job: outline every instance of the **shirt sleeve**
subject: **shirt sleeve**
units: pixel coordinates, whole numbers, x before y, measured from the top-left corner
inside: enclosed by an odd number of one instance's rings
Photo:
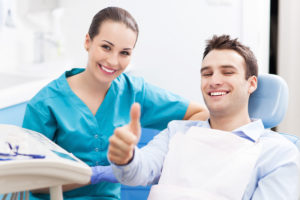
[[[186,132],[190,127],[199,123],[198,121],[172,121],[168,124],[168,128],[161,132],[152,139],[147,145],[140,149],[137,147],[135,147],[134,157],[130,163],[126,165],[119,166],[112,163],[112,167],[115,175],[118,180],[123,184],[132,186],[143,185],[157,184],[161,175],[162,170],[164,161],[168,151],[169,142],[174,135],[178,132]]]
[[[251,199],[254,200],[268,199],[277,200],[287,199],[290,200],[298,200],[299,196],[299,176],[300,171],[299,164],[299,151],[295,148],[290,148],[289,150],[283,151],[284,155],[278,155],[278,157],[282,159],[281,163],[266,175],[259,180],[257,187]]]
[[[39,108],[34,106],[29,102],[26,108],[24,117],[22,127],[25,128],[41,133],[47,137],[51,140],[55,140],[54,139],[56,128],[56,124],[54,119],[51,115],[50,111],[46,112],[45,109],[39,107]]]
[[[148,128],[153,128],[162,130],[162,129],[166,128],[168,123],[172,120],[181,120],[183,119],[189,104],[189,101],[182,97],[166,90],[155,86],[148,83],[144,82],[143,86],[142,110],[141,123],[143,127]]]
[[[132,186],[143,185],[157,184],[160,177],[163,164],[166,155],[168,150],[169,136],[167,128],[159,134],[150,142],[144,147],[140,149],[137,147],[135,148],[134,157],[130,163],[126,165],[119,166],[112,163],[112,167],[117,179],[123,184]]]

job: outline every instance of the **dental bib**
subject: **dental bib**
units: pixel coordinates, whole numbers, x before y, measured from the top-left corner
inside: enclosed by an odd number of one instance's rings
[[[261,147],[258,142],[254,143],[250,141],[235,135],[233,133],[211,129],[198,127],[191,127],[186,134],[178,133],[170,140],[168,152],[165,159],[161,176],[158,184],[152,187],[148,199],[153,200],[194,200],[198,199],[211,200],[241,200],[252,173],[254,167],[259,155]]]

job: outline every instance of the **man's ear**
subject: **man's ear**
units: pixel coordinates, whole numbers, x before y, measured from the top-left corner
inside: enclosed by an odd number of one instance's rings
[[[84,48],[85,46],[86,51],[88,51],[90,47],[91,43],[91,40],[89,35],[87,32],[85,39]]]
[[[256,76],[252,76],[248,78],[249,88],[248,89],[248,93],[251,94],[257,89],[257,77]]]

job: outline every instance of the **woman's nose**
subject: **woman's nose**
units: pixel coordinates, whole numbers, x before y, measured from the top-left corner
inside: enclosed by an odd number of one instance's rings
[[[108,56],[107,61],[110,66],[116,66],[118,63],[118,53],[112,53]]]

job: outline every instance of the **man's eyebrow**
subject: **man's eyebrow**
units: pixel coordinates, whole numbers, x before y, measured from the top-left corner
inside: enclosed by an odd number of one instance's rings
[[[200,71],[202,73],[204,71],[209,69],[211,67],[207,66],[206,67],[202,67]]]
[[[236,67],[232,65],[222,65],[221,68],[229,68],[236,69]]]
[[[219,67],[222,67],[220,68],[227,69],[232,69],[236,70],[237,68],[235,66],[231,65],[223,65]],[[211,68],[210,66],[204,66],[206,67],[202,67],[200,71],[202,74],[202,72]]]

